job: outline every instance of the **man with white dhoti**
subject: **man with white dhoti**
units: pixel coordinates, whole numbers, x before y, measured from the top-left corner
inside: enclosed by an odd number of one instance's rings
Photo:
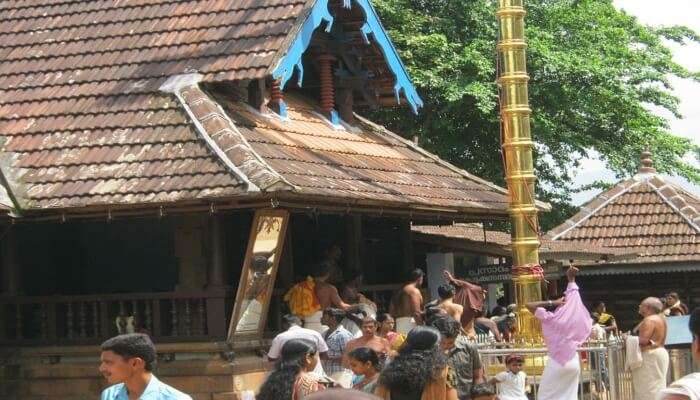
[[[645,318],[632,332],[638,334],[638,341],[641,352],[642,360],[641,364],[631,369],[634,400],[654,400],[660,391],[666,387],[666,379],[669,363],[669,355],[664,347],[667,331],[667,324],[663,312],[663,304],[659,298],[649,297],[642,301],[639,307],[639,314]]]
[[[322,324],[321,319],[323,314],[323,310],[330,308],[336,308],[346,312],[354,306],[346,303],[342,300],[336,287],[328,282],[331,276],[331,271],[326,265],[321,264],[314,277],[315,284],[314,289],[317,300],[322,309],[309,316],[305,317],[304,327],[315,330],[323,334],[329,327]]]
[[[424,273],[421,269],[416,269],[410,273],[410,280],[398,291],[392,297],[389,309],[389,313],[394,317],[396,330],[400,334],[406,334],[420,322],[423,304],[423,298],[420,289],[424,280]]]
[[[669,385],[668,388],[661,390],[657,398],[659,400],[700,400],[700,373],[696,372],[685,376]],[[693,337],[693,341],[691,347],[692,358],[696,365],[700,365],[700,307],[694,310],[690,315],[689,325],[689,329]]]
[[[532,302],[525,305],[541,322],[543,337],[548,350],[548,359],[540,382],[537,400],[576,400],[578,392],[580,365],[577,347],[582,343],[587,340],[591,332],[592,320],[588,311],[582,302],[575,279],[578,269],[572,266],[567,271],[568,285],[563,298],[554,301]]]

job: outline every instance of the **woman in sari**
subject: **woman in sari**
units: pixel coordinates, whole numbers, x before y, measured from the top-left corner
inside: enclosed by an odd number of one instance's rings
[[[432,327],[419,326],[412,329],[408,334],[405,342],[398,354],[390,364],[381,372],[375,394],[385,400],[457,400],[458,396],[453,384],[453,375],[448,366],[446,358],[439,346],[440,342],[440,333]]]
[[[378,327],[377,332],[377,336],[387,339],[390,345],[392,350],[398,351],[401,346],[405,340],[406,336],[395,331],[394,332],[395,323],[394,319],[390,314],[386,313],[382,313],[377,316]]]
[[[303,400],[312,393],[325,389],[325,385],[311,374],[319,360],[316,346],[313,342],[303,339],[292,339],[283,345],[280,360],[276,363],[275,368],[270,374],[261,387],[259,392],[256,396],[256,400]]]

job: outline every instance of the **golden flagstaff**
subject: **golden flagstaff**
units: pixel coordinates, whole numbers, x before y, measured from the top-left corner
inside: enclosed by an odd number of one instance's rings
[[[510,205],[509,210],[512,226],[513,278],[518,308],[518,340],[533,343],[541,343],[541,329],[537,320],[524,306],[528,302],[541,300],[541,291],[542,271],[539,265],[539,228],[534,193],[535,178],[533,164],[533,143],[530,130],[530,109],[528,99],[528,83],[529,77],[526,70],[526,43],[524,37],[524,19],[526,12],[523,6],[523,0],[499,0],[499,6],[496,15],[499,22],[498,60],[498,82],[500,89],[501,144]]]

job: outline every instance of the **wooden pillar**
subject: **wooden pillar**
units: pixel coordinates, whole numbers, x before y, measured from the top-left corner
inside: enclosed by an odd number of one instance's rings
[[[176,256],[179,261],[179,277],[176,291],[191,292],[201,291],[207,283],[207,264],[203,252],[203,218],[207,218],[197,215],[185,215],[175,230],[175,246]]]
[[[2,287],[0,292],[6,295],[16,295],[20,294],[20,287],[21,283],[20,274],[17,257],[17,250],[16,233],[13,228],[10,228],[2,240],[1,247],[1,252],[0,269],[2,273]]]
[[[207,281],[206,290],[219,289],[225,287],[225,232],[223,224],[223,217],[220,213],[210,218],[210,226],[211,254],[208,265]]]
[[[226,262],[225,254],[226,242],[224,223],[224,216],[219,213],[209,218],[210,255],[207,267],[207,276],[206,291],[210,293],[210,297],[206,298],[206,325],[208,335],[221,338],[225,337],[226,333],[226,314],[225,310],[226,294],[225,274]]]
[[[361,251],[362,241],[362,223],[361,216],[357,215],[347,215],[345,223],[346,230],[345,241],[345,257],[347,269],[351,271],[359,271],[362,267]]]
[[[411,224],[410,220],[402,220],[399,221],[400,241],[402,252],[403,277],[400,279],[404,279],[411,271],[415,269],[414,260],[414,251],[413,246]]]

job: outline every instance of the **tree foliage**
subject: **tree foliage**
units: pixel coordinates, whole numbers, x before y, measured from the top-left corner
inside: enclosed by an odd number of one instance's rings
[[[690,72],[674,61],[665,40],[681,43],[699,40],[696,32],[681,26],[658,28],[642,25],[633,17],[615,8],[610,0],[528,0],[526,26],[533,136],[538,146],[536,163],[540,195],[554,204],[559,213],[544,218],[543,226],[554,224],[570,212],[571,172],[592,150],[597,151],[609,168],[621,177],[637,171],[640,152],[648,147],[654,154],[655,166],[662,172],[679,175],[700,183],[700,171],[682,159],[688,152],[698,155],[698,147],[688,140],[671,134],[667,120],[649,111],[649,105],[657,106],[679,116],[679,100],[671,93],[670,76],[700,80],[700,74]],[[504,184],[499,141],[498,101],[495,70],[497,27],[495,18],[496,2],[484,0],[373,0],[375,5],[425,102],[425,107],[417,118],[405,110],[376,111],[372,117],[408,137],[419,136],[422,145],[455,164],[489,180]]]

